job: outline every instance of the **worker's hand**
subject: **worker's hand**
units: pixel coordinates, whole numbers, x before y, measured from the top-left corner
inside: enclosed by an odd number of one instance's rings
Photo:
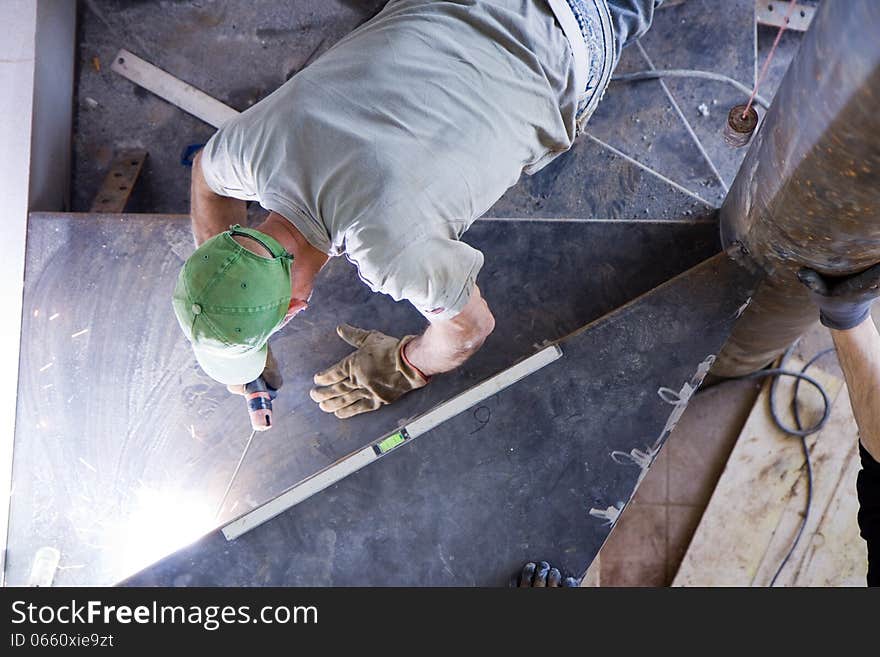
[[[310,391],[310,396],[324,411],[342,419],[377,409],[382,405],[389,404],[408,392],[426,385],[429,381],[406,360],[402,350],[416,336],[407,336],[401,339],[394,338],[377,331],[369,331],[344,324],[337,327],[338,336],[358,349],[332,367],[315,375],[314,380],[316,387]]]
[[[547,561],[542,561],[537,563],[533,562],[526,563],[512,585],[520,588],[567,587],[578,587],[579,583],[574,577],[563,577],[559,569],[552,567]]]
[[[809,268],[802,268],[797,274],[799,279],[810,291],[812,299],[820,310],[820,317],[822,324],[829,328],[839,330],[847,330],[859,325],[869,316],[872,303],[880,294],[880,263],[860,273],[844,277],[830,277],[824,276]]]
[[[261,375],[267,386],[274,391],[279,390],[284,382],[278,364],[273,355],[271,348],[268,348],[266,365]],[[235,385],[228,385],[227,388],[230,393],[241,395],[245,395],[245,384],[237,384]]]

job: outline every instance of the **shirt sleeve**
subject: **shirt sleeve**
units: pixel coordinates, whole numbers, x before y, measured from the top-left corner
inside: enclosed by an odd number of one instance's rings
[[[880,463],[874,460],[861,444],[859,446],[862,468],[857,477],[857,494],[859,502],[858,521],[861,535],[867,543],[868,555],[868,563],[867,584],[872,587],[880,586]]]
[[[470,299],[478,273],[484,263],[483,253],[453,237],[440,234],[429,234],[413,240],[406,244],[384,262],[377,262],[375,257],[381,254],[376,250],[369,250],[359,258],[350,254],[348,258],[357,264],[360,278],[375,291],[387,294],[396,300],[407,300],[430,322],[445,321],[453,318],[460,313]]]
[[[226,124],[211,137],[203,149],[200,161],[202,173],[209,188],[219,195],[246,200],[257,200],[256,191],[253,184],[247,180],[242,171],[242,164],[245,160],[245,155],[239,151],[242,114]]]

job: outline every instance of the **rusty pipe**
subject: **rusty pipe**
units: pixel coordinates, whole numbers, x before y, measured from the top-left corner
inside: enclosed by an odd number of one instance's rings
[[[880,3],[872,0],[822,2],[746,156],[719,214],[723,245],[740,254],[740,259],[766,273],[763,281],[715,363],[712,374],[728,377],[749,373],[767,365],[815,322],[819,316],[794,274],[803,265],[832,276],[858,272],[880,261],[880,37]]]

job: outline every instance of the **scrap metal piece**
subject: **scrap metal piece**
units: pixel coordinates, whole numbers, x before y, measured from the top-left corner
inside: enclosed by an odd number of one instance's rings
[[[113,161],[100,189],[95,198],[90,211],[96,213],[122,213],[124,210],[147,156],[147,151],[140,149],[132,149],[119,152]]]
[[[789,11],[789,2],[781,0],[756,0],[755,7],[755,13],[758,24],[773,27],[781,27],[785,24],[787,29],[803,32],[808,30],[817,8],[808,5],[796,4],[790,16],[786,18]]]

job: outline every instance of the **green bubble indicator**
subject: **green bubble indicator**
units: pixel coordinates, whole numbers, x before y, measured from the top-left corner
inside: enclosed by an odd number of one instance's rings
[[[385,438],[374,446],[377,454],[384,454],[405,442],[406,436],[400,431]]]

